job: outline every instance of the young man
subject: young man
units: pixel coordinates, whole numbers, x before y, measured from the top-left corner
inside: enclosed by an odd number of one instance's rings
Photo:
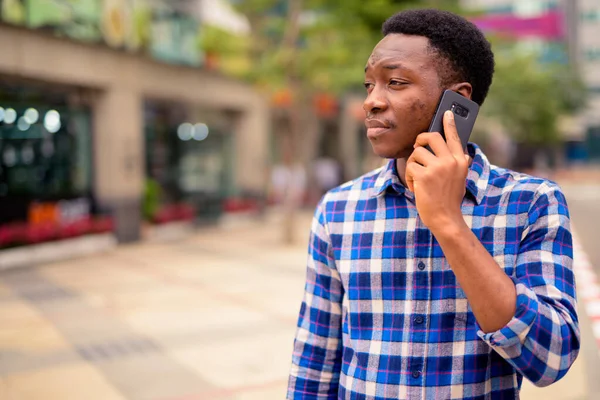
[[[516,399],[524,376],[540,387],[561,379],[576,358],[579,347],[569,216],[564,196],[554,183],[490,165],[482,151],[472,143],[464,154],[451,113],[444,120],[447,142],[437,133],[426,132],[442,92],[449,88],[482,105],[492,80],[494,62],[489,43],[475,26],[455,14],[433,10],[412,10],[393,15],[383,26],[384,36],[367,61],[365,85],[368,94],[364,104],[368,134],[375,154],[390,159],[389,165],[328,192],[317,207],[311,232],[305,296],[301,307],[288,392],[288,399]]]

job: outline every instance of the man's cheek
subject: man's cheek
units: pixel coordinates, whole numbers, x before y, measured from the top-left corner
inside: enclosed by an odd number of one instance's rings
[[[419,134],[428,130],[436,107],[432,107],[422,100],[417,98],[411,105],[410,110],[413,117],[414,127],[419,129]]]

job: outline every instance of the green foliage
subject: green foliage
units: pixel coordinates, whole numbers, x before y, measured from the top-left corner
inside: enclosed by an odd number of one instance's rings
[[[561,116],[574,113],[585,105],[586,93],[583,84],[576,74],[566,65],[543,64],[539,62],[539,56],[535,54],[526,55],[504,50],[496,52],[496,70],[493,83],[486,103],[482,109],[486,114],[497,119],[504,126],[516,142],[535,144],[552,144],[557,142],[560,137],[558,123]]]
[[[145,220],[149,221],[153,220],[154,217],[160,206],[161,188],[160,184],[156,181],[152,179],[146,180],[142,208],[143,216]]]
[[[238,36],[218,27],[209,25],[202,26],[201,38],[201,48],[207,52],[218,52],[219,54],[226,55],[233,54],[246,51],[248,48],[247,40],[243,37]]]
[[[249,79],[250,77],[251,66],[249,57],[250,43],[248,38],[239,36],[231,33],[221,28],[209,25],[203,25],[201,31],[199,39],[200,45],[203,51],[208,55],[218,55],[220,68],[224,73],[238,78]]]
[[[360,89],[364,73],[364,65],[374,46],[381,38],[381,24],[390,16],[403,9],[419,6],[434,6],[439,8],[456,9],[458,1],[454,0],[422,1],[414,0],[346,0],[342,2],[338,0],[305,0],[300,15],[300,30],[297,41],[291,48],[284,43],[284,36],[291,23],[288,13],[291,0],[246,0],[232,2],[238,12],[246,16],[250,22],[252,32],[249,38],[238,38],[249,41],[249,46],[244,49],[249,55],[248,73],[244,76],[267,90],[275,90],[287,86],[291,78],[300,82],[303,90],[309,92],[338,92]]]

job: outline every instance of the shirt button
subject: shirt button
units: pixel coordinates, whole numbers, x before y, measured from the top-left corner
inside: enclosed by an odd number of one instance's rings
[[[418,316],[414,318],[414,322],[417,324],[422,324],[424,322],[424,318],[422,316]]]
[[[425,268],[425,263],[421,261],[418,264],[418,269],[420,270],[424,270]]]
[[[413,378],[417,379],[418,378],[421,376],[421,371],[416,370],[412,372],[412,374]]]

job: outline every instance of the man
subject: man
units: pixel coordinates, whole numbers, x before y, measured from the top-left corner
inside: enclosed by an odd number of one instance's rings
[[[478,147],[470,142],[464,154],[451,113],[444,118],[446,142],[439,133],[426,132],[443,89],[451,89],[482,105],[491,83],[495,63],[489,44],[475,25],[453,14],[434,10],[415,10],[398,13],[383,24],[383,37],[367,61],[365,85],[368,94],[364,104],[368,134],[375,154],[390,159],[389,165],[328,192],[316,209],[311,231],[305,296],[300,312],[288,393],[288,399],[518,399],[523,376],[539,386],[549,385],[564,376],[578,354],[579,338],[572,260],[572,243],[567,206],[561,190],[551,182],[493,166]]]

